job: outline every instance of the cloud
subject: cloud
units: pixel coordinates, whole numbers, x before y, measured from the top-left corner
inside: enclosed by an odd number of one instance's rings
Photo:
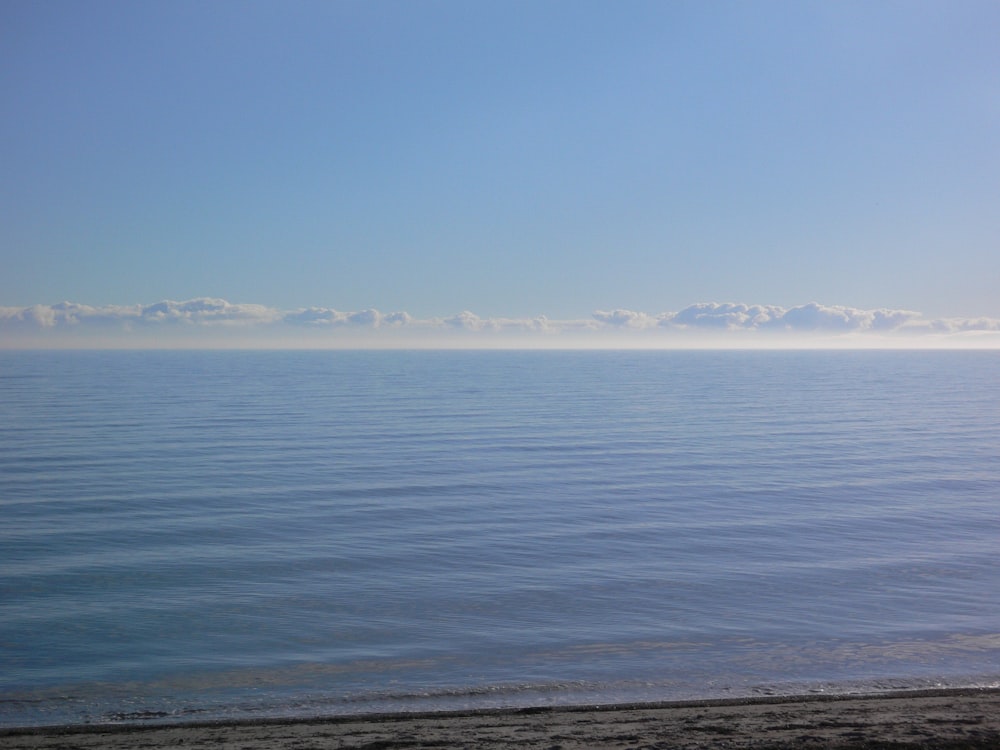
[[[661,325],[705,327],[726,329],[755,328],[768,324],[784,313],[783,308],[772,306],[750,305],[734,303],[718,303],[710,302],[692,305],[676,313],[662,316],[660,320]]]
[[[603,324],[616,327],[636,329],[646,328],[656,324],[656,319],[645,313],[621,309],[617,309],[612,311],[595,311],[593,315],[594,319]]]
[[[422,327],[424,330],[447,329],[458,331],[504,333],[529,332],[544,332],[562,329],[560,323],[551,321],[544,315],[531,318],[507,318],[503,317],[483,318],[469,311],[464,311],[453,316],[425,321],[409,319],[409,325]]]
[[[343,322],[346,318],[345,314],[332,309],[326,308],[311,307],[309,308],[287,312],[282,317],[283,321],[290,324],[299,324],[307,326],[325,326]]]
[[[948,333],[965,332],[993,332],[1000,331],[1000,319],[982,317],[978,318],[953,318],[924,322],[933,331]]]
[[[676,313],[661,315],[660,324],[666,326],[699,327],[733,330],[773,330],[847,332],[868,331],[892,331],[905,327],[912,322],[920,320],[921,315],[915,311],[881,309],[869,310],[840,306],[826,306],[814,302],[791,308],[770,305],[749,305],[737,303],[712,303],[693,304]]]
[[[474,313],[468,311],[464,311],[453,316],[443,319],[443,324],[451,328],[470,331],[481,330],[484,326],[488,326],[489,322],[482,319]]]
[[[404,313],[393,313],[386,316],[374,309],[369,309],[353,312],[344,312],[329,308],[310,307],[303,309],[285,312],[276,312],[276,320],[295,325],[318,326],[327,326],[350,325],[377,328],[385,321],[393,325],[404,324],[409,317]]]
[[[919,313],[902,310],[889,310],[885,309],[867,310],[837,306],[826,306],[815,303],[789,309],[767,324],[794,330],[804,330],[863,331],[867,330],[890,331],[902,327],[907,323],[920,317]]]
[[[117,306],[95,307],[69,302],[63,302],[53,305],[35,305],[23,308],[4,307],[0,309],[0,326],[18,328],[50,328],[76,326],[82,323],[94,325],[105,323],[112,323],[128,318],[134,318],[141,315],[141,306],[127,307]]]
[[[212,298],[198,298],[182,302],[162,301],[151,305],[140,307],[139,321],[153,323],[217,324],[247,323],[254,324],[274,322],[282,317],[277,311],[262,305],[252,304],[232,304],[225,300]],[[120,308],[126,316],[130,308]]]
[[[410,315],[404,312],[396,312],[383,316],[383,322],[389,325],[396,326],[404,326],[410,323],[412,319]]]
[[[0,344],[8,346],[85,345],[92,339],[106,346],[121,342],[191,341],[192,345],[305,345],[309,346],[443,344],[456,341],[462,345],[525,344],[546,346],[615,345],[669,346],[674,345],[779,345],[783,342],[858,345],[886,342],[937,343],[1000,346],[1000,319],[983,317],[929,319],[914,311],[881,308],[867,309],[811,303],[793,307],[725,302],[702,302],[674,312],[650,313],[625,309],[598,310],[586,319],[551,319],[543,315],[528,317],[482,317],[468,310],[440,318],[415,318],[405,312],[383,313],[374,308],[352,311],[313,307],[285,310],[258,304],[232,303],[223,299],[205,297],[182,301],[166,300],[146,305],[90,306],[71,302],[25,307],[0,307]]]

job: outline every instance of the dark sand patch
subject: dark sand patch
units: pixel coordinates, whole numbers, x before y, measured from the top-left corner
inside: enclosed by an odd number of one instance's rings
[[[369,750],[392,750],[407,748],[469,748],[561,750],[602,749],[629,750],[721,748],[725,750],[804,747],[884,750],[910,748],[1000,748],[1000,689],[965,689],[895,693],[871,696],[814,696],[657,704],[386,715],[303,720],[192,724],[172,726],[93,726],[8,730],[0,731],[0,748],[69,750],[144,748],[181,748],[224,750],[311,750],[350,748]]]

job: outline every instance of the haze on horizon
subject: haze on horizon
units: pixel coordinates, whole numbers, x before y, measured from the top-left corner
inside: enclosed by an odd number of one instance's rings
[[[258,2],[11,2],[0,7],[0,267],[0,346],[353,345],[577,345],[646,345],[896,344],[997,346],[1000,325],[1000,46],[1000,5],[987,1],[945,2],[550,2]]]

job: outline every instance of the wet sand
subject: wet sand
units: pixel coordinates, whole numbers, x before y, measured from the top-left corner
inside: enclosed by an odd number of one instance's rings
[[[612,749],[793,748],[1000,748],[1000,689],[964,689],[894,693],[871,696],[813,696],[698,702],[385,715],[321,719],[150,726],[88,726],[0,731],[0,748],[58,748],[62,750],[100,748],[212,748],[216,750],[293,750],[353,748],[384,750],[395,748],[537,748],[547,750]]]

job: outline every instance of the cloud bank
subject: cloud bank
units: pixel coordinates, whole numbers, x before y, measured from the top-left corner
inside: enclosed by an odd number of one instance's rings
[[[257,304],[231,303],[223,299],[200,298],[183,301],[161,301],[150,305],[92,306],[69,302],[25,307],[0,307],[0,343],[8,348],[24,346],[256,346],[279,347],[416,346],[512,346],[561,347],[584,346],[781,346],[785,345],[858,346],[888,345],[1000,347],[1000,318],[955,318],[929,319],[914,310],[866,309],[811,303],[793,307],[709,302],[694,304],[674,312],[651,313],[622,309],[595,311],[589,319],[557,320],[541,316],[526,318],[481,317],[470,310],[439,318],[416,318],[405,312],[384,313],[375,309],[348,311],[319,307],[284,310]]]

